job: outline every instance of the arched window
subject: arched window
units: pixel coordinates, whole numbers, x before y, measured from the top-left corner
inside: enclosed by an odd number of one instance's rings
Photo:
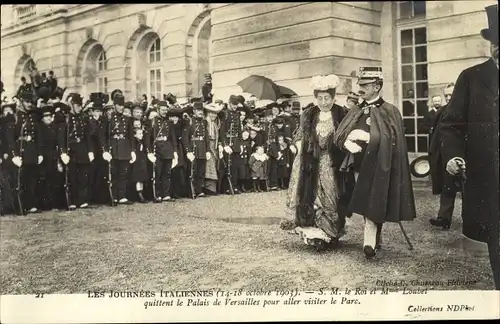
[[[148,97],[155,96],[156,98],[161,100],[162,96],[162,78],[161,55],[161,41],[158,36],[151,44],[149,48],[148,73],[147,77],[148,79]]]
[[[107,93],[107,85],[108,81],[106,76],[105,76],[107,69],[107,62],[106,53],[103,49],[99,55],[96,64],[97,64],[96,68],[96,72],[97,90],[99,92]]]

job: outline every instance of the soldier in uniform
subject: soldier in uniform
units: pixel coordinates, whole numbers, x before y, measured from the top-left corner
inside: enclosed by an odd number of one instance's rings
[[[172,169],[171,195],[170,196],[174,198],[188,197],[187,178],[188,163],[186,163],[186,155],[188,147],[183,142],[183,137],[186,129],[189,125],[189,119],[182,118],[183,109],[173,108],[169,110],[168,114],[177,142],[178,163],[176,167]]]
[[[70,108],[70,113],[62,130],[60,147],[61,159],[64,164],[68,166],[68,173],[70,188],[70,202],[69,209],[73,210],[77,208],[88,208],[89,178],[90,166],[96,156],[94,154],[95,148],[92,141],[92,127],[89,117],[83,113],[82,98],[78,93],[73,93],[68,96],[67,104]]]
[[[113,201],[122,204],[130,204],[131,202],[126,198],[128,179],[130,164],[134,163],[136,159],[133,123],[132,119],[123,114],[125,101],[122,93],[118,88],[111,93],[113,104],[115,109],[110,118],[104,117],[102,131],[100,137],[100,145],[103,152],[103,159],[110,163],[111,161],[111,174]]]
[[[208,123],[204,115],[204,108],[202,102],[195,102],[193,105],[193,116],[190,124],[186,129],[185,135],[183,137],[184,145],[187,149],[187,153],[186,155],[191,164],[190,171],[194,189],[193,195],[197,197],[202,197],[205,195],[203,191],[204,185],[206,166],[207,161],[211,159],[208,131]]]
[[[211,158],[206,162],[205,183],[205,190],[208,195],[216,195],[218,192],[218,180],[220,176],[218,172],[220,168],[221,159],[223,156],[222,145],[219,150],[220,136],[220,129],[221,123],[218,115],[222,110],[223,107],[221,103],[216,103],[212,104],[208,104],[204,106],[207,114],[207,124],[209,144],[209,151]]]
[[[12,130],[13,134],[7,136],[8,147],[10,148],[12,158],[12,162],[16,165],[20,174],[20,182],[23,188],[23,200],[24,208],[30,213],[34,213],[38,212],[37,204],[36,189],[38,178],[38,165],[42,163],[43,159],[39,128],[39,116],[34,112],[36,106],[33,102],[34,98],[32,92],[25,92],[21,95],[21,99],[17,108],[17,117],[15,126]],[[16,183],[17,188],[19,183]]]
[[[172,200],[170,195],[171,179],[171,169],[177,165],[178,161],[178,153],[176,152],[177,144],[177,140],[171,123],[168,117],[168,105],[164,100],[159,103],[159,112],[158,117],[152,119],[147,132],[146,148],[148,159],[155,165],[156,199],[157,202],[168,201]]]
[[[239,103],[237,96],[231,95],[228,104],[228,108],[225,112],[225,118],[222,120],[220,132],[221,142],[220,146],[222,147],[226,155],[226,179],[228,180],[223,184],[227,184],[230,180],[233,187],[234,193],[238,194],[239,190],[234,187],[237,182],[238,176],[237,171],[237,161],[241,152],[241,140],[242,126],[240,118],[240,114],[237,106]],[[229,193],[229,188],[227,188],[224,192]]]
[[[16,102],[10,103],[2,103],[0,119],[0,216],[14,211],[14,200],[12,194],[12,188],[14,188],[15,183],[12,181],[15,179],[16,169],[15,165],[11,161],[10,151],[7,144],[8,135],[13,134],[13,130],[16,122],[14,113],[15,115]]]
[[[107,196],[106,180],[107,174],[107,164],[102,156],[103,152],[100,143],[99,135],[103,132],[104,122],[103,124],[104,116],[104,105],[109,101],[109,96],[102,93],[93,93],[89,96],[92,102],[89,109],[90,116],[89,120],[90,126],[90,140],[94,149],[94,161],[92,161],[90,165],[89,176],[89,196],[88,201],[91,203],[102,204],[106,203],[105,197]]]
[[[60,143],[60,137],[61,137],[59,125],[54,122],[54,106],[51,104],[44,104],[42,107],[38,108],[42,119],[40,125],[40,139],[43,157],[43,161],[40,167],[40,192],[39,196],[41,199],[40,204],[41,210],[51,210],[54,208],[58,207],[56,198],[59,193],[59,174],[58,169],[59,153],[58,146]]]

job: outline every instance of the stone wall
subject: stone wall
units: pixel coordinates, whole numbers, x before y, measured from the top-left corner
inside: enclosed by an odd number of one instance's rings
[[[313,100],[309,82],[313,75],[335,73],[342,79],[342,86],[338,89],[342,98],[351,88],[353,72],[361,66],[369,66],[380,65],[380,17],[380,5],[360,2],[346,3],[296,3],[256,3],[232,4],[212,11],[213,71],[214,96],[226,100],[231,93],[242,93],[237,82],[252,74],[264,75],[278,83],[292,89],[299,94],[302,104],[307,104]]]
[[[480,36],[480,30],[488,26],[487,18],[484,7],[497,3],[496,1],[433,1],[427,3],[428,63],[428,70],[430,95],[441,94],[443,86],[450,82],[455,82],[461,71],[473,65],[483,62],[490,56],[489,43]]]

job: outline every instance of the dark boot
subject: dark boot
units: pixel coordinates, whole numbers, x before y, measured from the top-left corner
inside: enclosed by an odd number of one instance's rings
[[[452,221],[441,218],[436,218],[438,219],[430,219],[429,221],[432,226],[441,227],[446,230],[450,229],[451,225],[451,222]]]
[[[143,191],[138,191],[137,193],[138,197],[138,201],[141,203],[145,203],[147,202],[144,198],[142,192]]]

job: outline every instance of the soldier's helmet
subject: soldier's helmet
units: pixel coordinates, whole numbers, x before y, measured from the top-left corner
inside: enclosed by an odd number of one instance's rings
[[[116,104],[124,106],[125,104],[125,99],[123,93],[120,89],[116,89],[111,92],[111,98],[114,104]]]
[[[81,95],[77,93],[69,93],[67,101],[78,105],[82,105],[83,103],[83,99]]]
[[[93,103],[92,108],[95,109],[103,109],[105,104],[109,101],[109,95],[106,94],[101,92],[97,92],[95,93],[91,93],[90,96],[90,101]]]

